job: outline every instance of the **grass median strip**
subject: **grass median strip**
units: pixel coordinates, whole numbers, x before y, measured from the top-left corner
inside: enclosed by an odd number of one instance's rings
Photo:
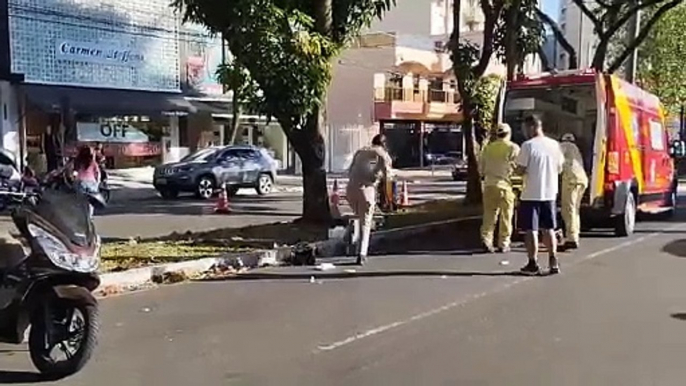
[[[166,242],[152,241],[111,243],[103,245],[101,253],[102,263],[102,271],[109,272],[113,272],[153,265],[158,264],[185,261],[217,256],[228,252],[239,251],[239,249],[233,249],[225,247],[210,245],[199,245],[189,241]]]
[[[303,241],[310,242],[325,240],[328,234],[328,229],[315,225],[296,221],[266,224],[241,228],[225,228],[202,232],[173,233],[167,236],[154,239],[107,243],[102,248],[102,270],[106,272],[119,271],[157,264],[178,262],[218,256],[226,253],[247,251],[261,249],[269,249],[279,246],[291,246]],[[478,215],[482,212],[480,206],[467,206],[460,200],[435,200],[407,208],[386,216],[383,229],[391,229]]]

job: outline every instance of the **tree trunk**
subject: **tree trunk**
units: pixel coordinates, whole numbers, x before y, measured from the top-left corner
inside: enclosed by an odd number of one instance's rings
[[[225,140],[228,145],[234,145],[236,138],[240,125],[240,120],[242,113],[241,105],[234,102],[232,105],[232,117],[231,124],[229,128],[229,132],[225,136]]]
[[[508,82],[514,80],[517,72],[517,67],[520,62],[517,44],[517,35],[518,31],[514,28],[508,28],[505,32],[505,50],[506,78]],[[521,0],[513,0],[512,4],[506,9],[506,21],[508,26],[517,26],[519,17],[518,19],[521,4]]]
[[[458,79],[458,89],[461,96],[461,100],[463,116],[462,128],[465,138],[465,153],[467,157],[467,181],[465,203],[471,205],[479,205],[482,201],[482,187],[478,164],[479,158],[479,146],[478,146],[473,113],[474,107],[471,98],[471,93],[465,86],[465,84]]]
[[[307,222],[314,223],[330,224],[332,220],[330,209],[327,182],[327,175],[325,167],[326,149],[325,140],[321,130],[323,122],[321,109],[308,116],[305,125],[301,130],[290,130],[289,136],[291,144],[301,160],[304,192],[303,197],[303,210],[302,219]]]
[[[596,49],[592,62],[591,67],[597,71],[601,72],[604,71],[606,57],[607,55],[610,38],[601,37],[601,39]]]
[[[465,116],[462,127],[466,136],[465,141],[467,160],[468,164],[468,171],[465,202],[470,205],[477,205],[482,203],[482,190],[481,177],[479,173],[478,161],[479,147],[477,141],[473,119],[467,115],[472,115],[467,113]]]

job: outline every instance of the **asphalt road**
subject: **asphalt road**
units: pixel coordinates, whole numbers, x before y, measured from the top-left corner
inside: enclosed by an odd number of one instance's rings
[[[617,239],[601,233],[585,235],[581,251],[563,255],[561,276],[528,278],[513,274],[526,260],[521,247],[506,255],[480,255],[468,250],[450,249],[463,243],[448,230],[435,233],[442,240],[408,239],[408,254],[376,257],[365,269],[347,266],[325,273],[299,268],[260,271],[245,281],[217,281],[178,285],[102,300],[103,336],[95,359],[79,375],[54,384],[76,386],[197,385],[524,385],[684,385],[686,370],[682,363],[686,350],[686,222],[642,222],[633,238]],[[26,352],[2,345],[0,382],[26,384],[35,379]]]
[[[242,189],[237,196],[232,198],[230,204],[233,213],[229,215],[220,215],[212,214],[215,202],[198,200],[189,195],[183,196],[176,200],[162,200],[150,185],[123,183],[118,185],[112,196],[112,201],[108,208],[97,213],[96,224],[102,236],[108,238],[152,237],[166,235],[172,232],[198,231],[232,227],[239,227],[293,220],[301,215],[302,193],[299,186],[291,183],[281,186],[282,190],[266,196],[257,196],[251,189]],[[455,197],[464,194],[464,183],[455,182],[446,177],[427,178],[412,181],[408,188],[410,203],[420,203],[428,200]],[[345,189],[345,180],[340,180],[339,189],[342,195]],[[344,207],[343,212],[350,210]]]

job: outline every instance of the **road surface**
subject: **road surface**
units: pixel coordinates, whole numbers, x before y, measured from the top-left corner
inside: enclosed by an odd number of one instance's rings
[[[182,233],[188,230],[196,231],[264,224],[295,219],[301,215],[302,193],[294,183],[299,181],[291,181],[283,186],[284,190],[265,196],[257,196],[252,190],[242,189],[237,196],[232,198],[230,203],[233,213],[229,215],[216,215],[212,213],[215,202],[198,200],[190,196],[183,196],[176,200],[162,200],[148,184],[120,184],[121,189],[114,191],[111,206],[97,214],[96,224],[103,237],[110,238],[151,237],[167,235],[174,231]],[[455,198],[464,194],[464,184],[445,177],[428,177],[413,181],[408,188],[411,205],[435,199]],[[339,193],[344,194],[346,180],[341,180],[339,184]],[[344,207],[343,212],[350,210]]]
[[[459,240],[448,231],[435,233],[442,241],[408,240],[408,254],[377,257],[355,277],[338,279],[323,276],[311,284],[310,275],[325,275],[301,268],[261,271],[249,281],[218,281],[177,285],[103,300],[103,337],[95,359],[77,376],[54,384],[74,386],[203,385],[506,385],[510,386],[551,385],[644,385],[679,386],[684,384],[686,343],[686,222],[642,222],[634,236],[620,240],[601,233],[585,235],[581,251],[563,255],[561,276],[528,278],[512,274],[526,261],[520,246],[509,255],[481,255],[457,248]],[[28,384],[35,379],[26,353],[2,345],[0,382]],[[340,267],[333,273],[354,275],[344,270],[357,267]],[[291,276],[267,279],[263,275],[276,273]]]

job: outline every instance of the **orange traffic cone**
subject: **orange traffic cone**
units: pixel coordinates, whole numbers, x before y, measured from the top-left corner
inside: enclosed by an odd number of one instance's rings
[[[215,206],[214,212],[218,214],[229,214],[231,211],[229,206],[228,195],[227,191],[226,184],[222,184],[222,187]]]
[[[341,218],[341,214],[339,206],[340,204],[340,200],[338,180],[335,179],[333,184],[332,191],[330,197],[330,202],[331,214],[334,219]]]
[[[410,206],[409,199],[408,190],[406,181],[403,181],[402,186],[400,205],[402,207],[408,207]]]

